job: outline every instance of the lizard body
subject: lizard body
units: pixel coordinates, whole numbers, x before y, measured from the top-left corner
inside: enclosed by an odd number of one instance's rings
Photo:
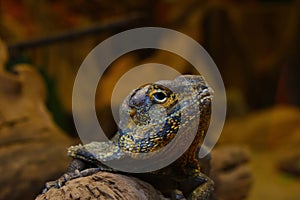
[[[202,144],[209,125],[210,119],[212,95],[212,91],[204,80],[202,76],[190,75],[182,75],[171,81],[164,80],[154,83],[141,86],[130,93],[123,102],[120,108],[120,115],[119,130],[114,140],[107,142],[93,142],[83,145],[72,146],[68,150],[68,155],[74,159],[67,171],[58,181],[47,182],[45,191],[52,187],[60,187],[68,180],[82,176],[88,175],[97,171],[104,171],[119,172],[105,165],[105,161],[110,161],[122,159],[127,156],[135,158],[136,154],[154,153],[160,150],[171,142],[182,129],[185,136],[180,138],[178,143],[185,144],[184,138],[189,137],[192,127],[193,121],[197,120],[197,130],[191,143],[187,150],[175,161],[169,165],[163,168],[150,173],[131,174],[149,182],[166,194],[173,196],[174,199],[183,199],[186,197],[190,199],[209,199],[213,190],[213,181],[201,172],[207,172],[208,164],[208,160],[200,167],[201,160],[198,157],[198,151]],[[180,190],[181,194],[175,194],[172,192]],[[169,180],[166,185],[163,180]],[[135,159],[143,159],[143,157],[138,157]]]

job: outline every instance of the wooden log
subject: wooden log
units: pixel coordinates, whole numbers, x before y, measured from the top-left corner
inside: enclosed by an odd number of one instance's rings
[[[127,200],[127,199],[134,200],[139,200],[143,199],[152,200],[162,200],[166,199],[159,191],[155,189],[149,184],[145,182],[135,178],[122,175],[104,172],[99,172],[90,176],[80,178],[69,181],[63,187],[59,189],[52,188],[48,192],[37,197],[36,200],[40,200],[53,199],[57,200],[76,199],[90,199]]]

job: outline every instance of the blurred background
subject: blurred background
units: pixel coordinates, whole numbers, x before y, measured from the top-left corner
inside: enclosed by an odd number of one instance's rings
[[[300,1],[292,0],[214,0],[210,1],[202,0],[155,0],[151,1],[129,0],[115,0],[109,1],[99,0],[83,1],[47,0],[43,1],[25,0],[0,0],[0,37],[5,45],[9,56],[4,63],[4,70],[15,74],[15,67],[25,64],[39,73],[45,83],[45,105],[59,130],[70,139],[71,143],[75,143],[77,135],[72,119],[72,88],[77,71],[87,54],[102,41],[115,34],[131,28],[147,26],[156,26],[170,28],[186,34],[199,42],[209,53],[221,72],[226,89],[228,107],[226,123],[218,145],[231,144],[247,146],[251,153],[251,168],[254,178],[253,185],[246,199],[299,199],[300,173],[300,58]],[[107,133],[111,136],[116,132],[117,128],[111,114],[110,101],[113,89],[119,78],[129,70],[138,65],[151,62],[166,64],[185,74],[195,73],[193,67],[174,54],[158,50],[138,50],[124,55],[111,64],[100,81],[95,101],[99,121]],[[22,199],[17,195],[13,198],[8,198],[10,189],[0,192],[0,199]],[[4,162],[8,160],[1,155],[0,171],[5,172]],[[35,180],[34,192],[41,188],[40,181]],[[150,71],[148,76],[156,76],[155,71]],[[0,148],[6,147],[4,142]],[[66,151],[62,148],[62,154]],[[11,152],[12,157],[16,154]],[[7,181],[11,180],[8,176]]]

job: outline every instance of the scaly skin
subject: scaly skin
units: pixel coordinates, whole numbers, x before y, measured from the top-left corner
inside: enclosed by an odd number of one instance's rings
[[[149,182],[166,194],[170,196],[174,199],[198,199],[202,200],[211,198],[213,189],[213,181],[201,172],[206,171],[209,165],[209,159],[204,159],[200,160],[198,157],[198,151],[202,144],[210,122],[212,91],[207,85],[202,76],[190,75],[178,76],[174,81],[160,81],[155,83],[142,86],[129,94],[125,99],[120,108],[120,117],[119,130],[114,140],[107,142],[94,142],[84,145],[71,146],[68,151],[68,155],[74,158],[67,171],[62,177],[55,181],[47,182],[45,192],[52,187],[60,188],[67,181],[81,176],[85,176],[100,171],[108,171],[127,174],[138,177]],[[168,166],[156,171],[150,173],[136,174],[131,174],[117,171],[105,165],[105,161],[117,160],[129,155],[135,159],[134,155],[141,153],[155,152],[161,149],[171,142],[180,130],[183,130],[184,137],[181,137],[179,143],[185,144],[184,138],[190,137],[195,119],[197,120],[198,130],[191,144],[184,154],[174,162]]]

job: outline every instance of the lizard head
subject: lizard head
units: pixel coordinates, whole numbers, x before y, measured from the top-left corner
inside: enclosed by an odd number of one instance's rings
[[[178,99],[175,93],[168,88],[162,85],[158,84],[148,84],[143,86],[142,86],[134,91],[131,95],[128,103],[130,116],[134,123],[139,126],[144,125],[151,123],[151,113],[150,109],[152,109],[152,113],[154,118],[158,118],[155,116],[155,112],[160,112],[161,110],[169,112],[176,104]]]
[[[176,135],[179,129],[179,128],[188,129],[194,119],[199,119],[199,115],[201,115],[203,108],[210,110],[211,91],[202,77],[200,76],[185,75],[177,77],[175,80],[166,80],[144,85],[132,91],[125,99],[120,108],[119,139],[118,143],[121,149],[125,151],[137,153],[145,152],[153,152],[167,145]],[[210,119],[200,119],[201,120],[206,122],[201,124],[206,126]],[[205,131],[201,131],[203,136]]]

